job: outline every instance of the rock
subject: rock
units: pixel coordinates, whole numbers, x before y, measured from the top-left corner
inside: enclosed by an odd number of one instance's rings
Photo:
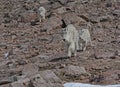
[[[120,10],[115,10],[111,13],[115,16],[120,16]]]
[[[59,34],[54,34],[53,37],[52,43],[55,43],[53,44],[58,43],[61,41],[62,41],[63,37]],[[62,31],[59,31],[57,32],[62,33]]]
[[[117,50],[116,53],[116,55],[120,56],[120,50]]]
[[[0,87],[10,87],[10,84],[4,84],[6,85],[1,85]]]
[[[99,83],[104,81],[104,76],[102,75],[91,75],[90,80],[89,78],[89,82],[94,82]]]
[[[4,78],[1,80],[0,81],[0,85],[2,85],[14,82],[15,80],[16,82],[16,79],[13,75],[12,77]]]
[[[11,87],[31,87],[30,79],[26,78],[27,79],[22,79],[18,81],[11,83]]]
[[[43,24],[43,29],[42,27],[40,31],[49,31],[47,32],[54,30],[52,29],[60,28],[62,24],[62,23],[61,19],[55,16],[53,16],[49,18],[48,21]]]
[[[100,22],[105,22],[109,20],[109,17],[107,16],[103,16],[99,18]]]
[[[38,2],[42,5],[48,4],[49,2],[49,0],[41,0]]]
[[[61,5],[65,5],[66,4],[68,0],[58,0]]]
[[[119,25],[117,27],[120,31],[120,25]]]
[[[61,83],[62,82],[60,78],[56,76],[56,75],[53,71],[49,70],[44,70],[46,71],[40,71],[40,74],[43,78],[44,79],[48,82],[55,83]],[[57,87],[57,86],[56,85],[56,87]]]
[[[101,50],[96,49],[95,54],[95,58],[99,59],[104,58],[115,58],[115,52],[113,52]]]
[[[40,74],[37,74],[31,77],[31,81],[33,85],[33,87],[51,87],[49,83],[44,80]]]
[[[7,63],[11,61],[8,60],[0,62],[0,68],[1,68],[4,67],[2,68],[7,67]]]
[[[97,17],[95,16],[91,16],[90,18],[90,22],[94,23],[98,23],[99,21]]]
[[[81,0],[81,3],[84,4],[89,2],[89,0]]]
[[[40,41],[48,43],[51,43],[52,42],[54,37],[50,35],[46,36],[42,36],[38,38],[39,40]]]
[[[89,18],[89,15],[87,14],[80,14],[79,16],[85,20],[87,21],[91,20]]]
[[[63,15],[63,20],[64,20],[66,24],[70,24],[70,23],[79,25],[79,26],[86,23],[86,22],[83,18],[79,17],[74,13],[65,13],[67,14]]]
[[[119,76],[118,76],[120,71],[118,70],[113,70],[111,73],[111,70],[107,70],[109,71],[104,72],[104,74],[106,77],[104,80],[104,82],[108,84],[109,83],[111,83],[111,80],[113,84],[116,84],[115,80],[119,80]],[[114,80],[113,81],[113,79],[114,79]],[[118,82],[118,84],[119,84],[119,83]],[[119,86],[118,85],[118,87],[119,87]]]
[[[53,1],[51,0],[50,4],[51,2],[51,5],[49,9],[48,7],[49,10],[54,9],[60,8],[62,5],[62,4],[58,2],[60,1]]]
[[[37,56],[36,56],[31,59],[32,62],[41,62],[39,63],[47,62],[51,60],[51,55],[53,54],[41,54]]]
[[[31,11],[27,11],[21,14],[21,21],[25,23],[29,23],[37,20],[38,18],[37,13],[34,13],[36,12],[29,10]]]
[[[70,65],[66,67],[65,70],[65,74],[69,76],[79,76],[83,74],[87,74],[87,73],[84,67],[75,66],[71,65]]]
[[[99,41],[104,41],[104,37],[106,36],[106,33],[104,29],[102,28],[100,27],[102,26],[96,26],[98,27],[93,28],[93,32],[94,38],[98,40]],[[98,28],[99,27],[101,28]]]
[[[107,2],[106,5],[106,7],[112,7],[112,2]]]
[[[24,67],[22,71],[22,74],[28,76],[32,75],[38,72],[38,67],[31,63],[24,65]]]
[[[120,61],[116,60],[113,64],[114,68],[115,69],[120,70]]]
[[[16,61],[18,65],[24,65],[28,63],[24,60],[22,59],[21,59],[20,59]]]
[[[39,74],[33,75],[35,76],[30,77],[31,79],[31,81],[34,87],[61,87],[60,83],[61,85],[61,81],[60,78],[58,78],[55,74],[55,73],[50,70],[46,70],[44,71],[40,71]]]
[[[46,71],[41,71],[40,74],[42,75],[43,79],[46,79],[44,80],[50,84],[49,86],[52,87],[61,87],[62,82],[60,78],[55,75],[55,73],[50,70],[44,70]]]
[[[55,10],[55,12],[59,14],[65,14],[63,13],[67,12],[65,7],[62,7]]]
[[[17,75],[16,77],[17,81],[20,80],[27,78],[26,77],[26,75]]]

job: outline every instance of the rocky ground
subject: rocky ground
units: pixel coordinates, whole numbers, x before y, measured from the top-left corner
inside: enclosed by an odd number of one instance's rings
[[[0,87],[62,87],[63,83],[72,81],[77,82],[95,84],[105,85],[110,84],[120,84],[120,0],[0,0]],[[85,24],[89,22],[91,25],[90,31],[94,47],[88,46],[86,51],[82,52],[78,52],[76,57],[67,58],[67,48],[66,44],[62,39],[63,34],[61,29],[64,27],[64,23],[60,20],[64,20],[66,24],[73,23],[78,30],[85,26]],[[44,6],[47,11],[46,16],[46,20],[39,22],[38,17],[36,11],[40,6]]]

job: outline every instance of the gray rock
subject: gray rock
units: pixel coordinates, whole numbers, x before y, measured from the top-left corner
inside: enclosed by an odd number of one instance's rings
[[[5,85],[1,85],[0,87],[11,87],[10,84],[3,84]]]
[[[106,5],[106,7],[112,7],[112,2],[107,2]]]
[[[90,19],[91,22],[94,23],[98,23],[99,21],[97,17],[95,16],[91,16]]]
[[[31,63],[24,65],[24,67],[22,71],[22,74],[28,76],[32,75],[38,72],[38,67]]]
[[[109,20],[109,17],[107,16],[103,16],[99,18],[100,22],[105,22]]]
[[[15,76],[13,76],[6,78],[2,78],[0,81],[0,85],[2,85],[6,84],[11,83],[17,80]]]
[[[117,27],[120,31],[120,25],[119,25]]]
[[[120,50],[117,50],[116,53],[116,55],[120,56]]]
[[[120,16],[120,10],[115,10],[111,13],[115,16]]]
[[[11,83],[11,87],[31,87],[30,79],[28,78],[24,79],[22,79],[18,81]]]
[[[68,0],[58,0],[61,5],[65,5],[66,4]]]

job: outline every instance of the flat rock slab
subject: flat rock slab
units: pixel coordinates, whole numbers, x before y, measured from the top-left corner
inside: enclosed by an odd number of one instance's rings
[[[66,67],[65,70],[65,74],[69,76],[69,75],[72,76],[78,76],[82,74],[86,74],[87,73],[84,67],[74,66],[75,65],[70,65]]]

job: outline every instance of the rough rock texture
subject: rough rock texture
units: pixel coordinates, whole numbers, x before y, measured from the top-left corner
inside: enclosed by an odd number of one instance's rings
[[[62,87],[63,83],[70,81],[104,85],[109,84],[115,84],[120,83],[120,0],[0,0],[0,87]],[[63,40],[63,34],[62,30],[68,23],[72,23],[79,30],[86,27],[86,24],[89,23],[91,27],[89,28],[93,43],[93,47],[87,45],[87,50],[83,52],[83,51],[78,52],[76,57],[67,58],[67,44]],[[46,20],[39,22],[37,14],[37,9],[41,6],[45,7],[46,11]]]

